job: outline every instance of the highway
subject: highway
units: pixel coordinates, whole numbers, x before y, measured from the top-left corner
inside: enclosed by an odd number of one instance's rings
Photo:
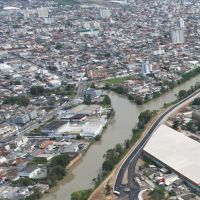
[[[123,189],[122,182],[123,177],[126,170],[128,167],[128,185],[130,189],[128,199],[133,200],[137,200],[140,190],[139,186],[134,179],[135,175],[135,167],[138,160],[141,155],[143,148],[150,138],[159,125],[163,123],[172,113],[173,112],[180,108],[182,105],[191,101],[199,95],[200,90],[197,90],[197,91],[190,95],[184,99],[181,100],[175,104],[159,116],[149,129],[150,130],[147,130],[143,138],[133,147],[132,146],[132,150],[130,153],[121,165],[116,177],[113,188],[114,193],[118,195],[119,199],[121,198],[122,199],[124,195]]]

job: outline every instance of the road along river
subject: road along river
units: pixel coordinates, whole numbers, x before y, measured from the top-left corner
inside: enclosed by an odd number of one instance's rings
[[[102,136],[101,141],[94,143],[89,149],[82,159],[69,171],[67,176],[63,180],[59,181],[58,185],[50,190],[49,193],[42,197],[42,200],[70,200],[70,196],[72,192],[83,189],[87,189],[92,187],[92,179],[96,177],[100,169],[103,162],[103,154],[109,149],[114,147],[118,143],[122,143],[126,139],[130,138],[132,128],[136,126],[138,119],[139,114],[143,111],[148,109],[153,110],[157,109],[162,108],[164,103],[168,103],[176,99],[175,95],[179,91],[183,89],[187,90],[188,89],[197,82],[200,81],[200,74],[194,78],[179,86],[167,93],[158,98],[152,100],[143,105],[139,106],[131,102],[126,98],[116,94],[110,91],[109,95],[112,101],[112,105],[115,111],[115,115],[113,119],[109,123]]]

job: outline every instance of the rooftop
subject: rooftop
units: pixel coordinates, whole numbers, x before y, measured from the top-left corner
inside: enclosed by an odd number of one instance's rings
[[[161,125],[155,132],[148,142],[144,148],[144,151],[151,155],[155,158],[168,166],[177,172],[190,180],[198,185],[200,185],[200,175],[199,171],[200,167],[200,144],[194,140],[188,137],[165,125]]]

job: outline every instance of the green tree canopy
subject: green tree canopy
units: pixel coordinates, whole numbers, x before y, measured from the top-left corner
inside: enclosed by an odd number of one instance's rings
[[[70,161],[70,159],[68,155],[64,154],[60,155],[59,155],[52,158],[51,163],[52,166],[56,166],[60,165],[61,166],[66,167],[66,166]]]
[[[138,128],[144,128],[145,124],[150,120],[152,116],[152,112],[150,110],[146,110],[146,111],[140,113],[140,115],[138,117],[139,121],[138,124]]]
[[[186,90],[180,90],[178,94],[178,97],[181,99],[185,98],[188,94]]]
[[[111,105],[111,100],[109,96],[107,95],[105,95],[102,103],[105,105]]]
[[[89,197],[92,191],[91,190],[91,189],[87,190],[83,190],[75,192],[74,191],[71,195],[71,200],[88,200]]]
[[[3,104],[9,104],[13,105],[16,104],[20,106],[28,106],[30,101],[29,102],[29,98],[25,96],[20,96],[16,97],[12,96],[11,97],[7,97],[4,101]]]
[[[84,104],[89,105],[93,102],[91,102],[92,98],[91,100],[91,95],[85,95],[84,98]]]
[[[200,105],[200,97],[198,97],[194,99],[192,103],[192,105]]]
[[[42,86],[32,86],[30,90],[30,94],[33,95],[43,95],[45,91],[44,87]]]
[[[158,187],[156,188],[152,191],[149,193],[149,196],[151,200],[164,200],[165,198],[165,196],[164,189]]]

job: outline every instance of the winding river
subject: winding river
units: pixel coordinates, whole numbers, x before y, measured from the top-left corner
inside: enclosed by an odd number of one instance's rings
[[[183,89],[187,90],[188,89],[197,82],[200,81],[200,74],[194,78],[186,82],[160,97],[153,100],[143,105],[139,106],[131,102],[126,98],[116,94],[110,91],[109,95],[112,101],[112,105],[115,111],[115,116],[109,123],[100,141],[93,144],[82,159],[69,171],[67,176],[62,180],[58,184],[58,185],[50,190],[49,193],[42,197],[42,200],[70,200],[70,196],[72,192],[83,189],[92,188],[92,179],[97,176],[99,170],[103,161],[103,154],[109,149],[114,147],[118,143],[123,143],[124,140],[130,138],[132,128],[136,126],[138,119],[139,114],[143,111],[148,109],[152,110],[161,108],[165,102],[168,103],[176,99],[175,95],[179,91]]]

